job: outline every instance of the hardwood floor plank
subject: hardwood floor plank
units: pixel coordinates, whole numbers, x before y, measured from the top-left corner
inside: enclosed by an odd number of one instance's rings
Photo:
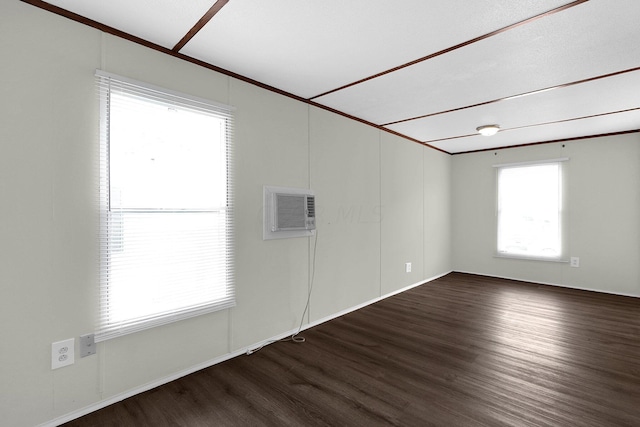
[[[457,273],[442,278],[387,299],[304,332],[305,344],[275,343],[250,356],[242,356],[198,372],[73,421],[68,426],[388,426],[464,426],[565,427],[640,426],[640,299]]]

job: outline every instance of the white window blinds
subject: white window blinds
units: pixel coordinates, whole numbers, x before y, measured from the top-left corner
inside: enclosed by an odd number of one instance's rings
[[[95,339],[99,341],[213,311],[230,307],[235,304],[233,283],[231,163],[232,108],[162,89],[97,70],[96,74],[101,100],[100,196],[100,316]]]

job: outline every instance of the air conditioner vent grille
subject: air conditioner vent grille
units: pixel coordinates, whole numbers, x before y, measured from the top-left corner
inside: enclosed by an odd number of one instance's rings
[[[305,229],[305,215],[304,196],[298,195],[294,195],[276,194],[276,230],[299,229]]]
[[[307,196],[307,208],[308,216],[314,218],[315,218],[315,197],[313,196]]]
[[[297,237],[314,236],[316,227],[315,214],[315,200],[313,191],[301,188],[264,186],[263,191],[263,198],[264,202],[263,207],[263,218],[264,222],[263,229],[263,240]]]

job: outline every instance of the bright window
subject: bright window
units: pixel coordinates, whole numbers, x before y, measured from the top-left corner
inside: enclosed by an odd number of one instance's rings
[[[100,252],[101,257],[100,322],[96,336],[98,341],[224,308],[234,306],[231,241],[230,144],[232,117],[229,108],[191,97],[166,91],[105,73],[97,72],[102,102],[101,173],[100,197],[101,207]]]
[[[563,226],[562,161],[552,161],[543,163],[497,166],[498,197],[497,218],[497,252],[499,256],[508,256],[539,259],[560,260],[563,256]]]

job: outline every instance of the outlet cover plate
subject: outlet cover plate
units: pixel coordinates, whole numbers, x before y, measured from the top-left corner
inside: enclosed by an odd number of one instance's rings
[[[73,364],[74,360],[75,348],[74,350],[75,342],[75,338],[69,339],[52,343],[51,352],[51,370],[56,369]]]
[[[576,268],[580,266],[580,264],[579,257],[571,257],[570,260],[570,266]]]
[[[80,352],[80,357],[82,358],[96,353],[96,346],[94,334],[88,334],[80,336],[79,348]]]

